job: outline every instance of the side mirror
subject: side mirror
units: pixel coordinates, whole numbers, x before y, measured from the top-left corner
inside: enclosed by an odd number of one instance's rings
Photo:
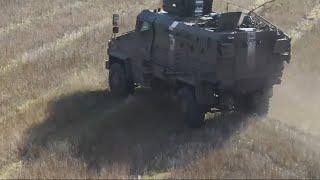
[[[113,26],[119,26],[120,16],[119,14],[113,14]]]
[[[119,33],[119,27],[115,26],[113,28],[113,34],[115,34]]]

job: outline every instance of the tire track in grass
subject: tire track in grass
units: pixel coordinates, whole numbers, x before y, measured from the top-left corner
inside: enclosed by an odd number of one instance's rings
[[[86,76],[88,73],[93,74],[95,73],[92,69],[85,70],[78,72],[76,69],[72,74],[62,81],[63,83],[56,87],[49,90],[44,93],[40,94],[37,98],[33,99],[30,99],[21,104],[16,107],[15,111],[13,111],[0,118],[0,124],[2,124],[6,122],[6,120],[10,119],[16,115],[25,111],[31,107],[42,102],[47,102],[50,98],[54,97],[58,97],[69,92],[70,91],[72,93],[73,89],[65,91],[62,90],[64,89],[68,89],[64,87],[72,84],[77,87],[77,83],[82,86],[85,87],[90,87],[95,85],[91,85],[91,83],[98,82],[100,81],[97,79],[87,79],[90,77]],[[94,77],[100,77],[97,75],[95,76],[91,76]],[[83,85],[83,82],[87,83]]]
[[[26,52],[17,58],[13,59],[13,61],[4,67],[0,67],[0,76],[12,70],[17,66],[31,62],[37,61],[40,56],[50,52],[62,50],[69,45],[80,39],[87,34],[91,33],[91,32],[100,28],[107,28],[110,24],[110,18],[106,18],[95,24],[90,25],[83,27],[78,30],[65,35],[61,38],[54,42],[48,43],[43,46],[44,47],[34,49]],[[4,120],[8,119],[15,116],[19,113],[23,113],[31,107],[36,105],[42,101],[48,101],[48,99],[62,95],[66,93],[66,89],[65,86],[69,86],[70,82],[73,84],[71,88],[74,88],[74,82],[71,78],[67,78],[62,85],[50,90],[48,92],[41,94],[35,99],[30,99],[24,102],[24,103],[17,107],[17,112],[11,112],[5,115],[5,117],[0,118],[0,124],[4,123]],[[15,163],[14,161],[5,166],[0,169],[0,179],[2,178],[6,179],[12,177],[11,175],[18,172],[21,167],[21,163],[16,161]],[[119,106],[115,107],[108,111],[102,114],[109,115],[118,112],[119,108],[124,107],[120,103]],[[78,78],[78,72],[75,72],[75,75],[72,77]],[[124,15],[128,15],[127,13],[123,13]],[[94,77],[99,77],[98,75]],[[91,86],[87,88],[92,88]],[[6,159],[1,160],[5,161]],[[80,89],[83,90],[83,88]]]
[[[50,101],[54,97],[59,97],[71,93],[78,92],[79,88],[81,91],[96,91],[98,86],[93,82],[97,82],[97,79],[91,79],[93,78],[87,76],[88,73],[92,74],[93,68],[92,71],[88,70],[80,71],[82,72],[75,71],[71,76],[67,78],[63,81],[64,83],[57,87],[43,94],[38,98],[30,100],[26,103],[18,107],[19,110],[16,112],[8,115],[6,118],[11,118],[8,116],[14,116],[30,108],[35,108],[40,105],[44,102],[46,103]],[[90,122],[90,126],[96,127],[102,120],[122,111],[126,107],[130,106],[130,104],[134,102],[126,100],[125,102],[117,101],[113,104],[111,108],[102,111],[101,109],[106,109],[103,105],[104,102],[98,102],[88,106],[88,112],[89,116],[93,116]],[[19,172],[22,167],[22,160],[17,162],[11,162],[1,168],[0,169],[0,179],[6,179],[11,178],[14,173]],[[98,108],[103,113],[98,116],[94,116]],[[80,128],[82,127],[86,127],[89,125],[82,123],[76,125]],[[69,86],[71,83],[73,87],[67,88],[64,86]],[[83,82],[89,82],[89,84],[83,85]],[[0,124],[3,123],[5,119],[0,120]],[[6,158],[3,158],[2,161],[5,162]],[[94,75],[95,78],[100,76]],[[80,88],[78,86],[78,85],[82,87]]]
[[[62,80],[63,83],[56,87],[49,90],[44,93],[39,94],[39,97],[32,99],[30,99],[25,102],[17,107],[16,110],[12,111],[5,116],[0,119],[0,128],[11,129],[19,129],[20,132],[27,128],[24,124],[29,123],[29,120],[33,120],[32,124],[40,123],[43,118],[44,120],[46,116],[43,116],[42,112],[45,112],[47,107],[42,105],[49,103],[57,97],[65,96],[66,95],[81,91],[95,91],[99,89],[103,90],[101,86],[100,88],[101,80],[99,82],[99,75],[94,73],[98,73],[92,68],[79,71],[75,69],[66,78]],[[0,153],[0,179],[7,179],[7,177],[10,177],[16,168],[11,167],[15,167],[15,163],[10,161],[10,155]],[[21,135],[15,136],[14,132],[10,131],[10,134],[4,133],[5,132],[1,132],[0,139],[0,146],[8,151],[12,148],[16,148],[14,146],[10,146],[4,145],[8,142],[12,142],[14,144],[19,141]],[[19,115],[27,116],[21,120],[14,117],[19,117]],[[37,109],[37,111],[28,111],[31,109]],[[34,115],[38,113],[39,111],[41,115]],[[88,74],[93,75],[88,77]],[[15,127],[17,123],[18,127]]]
[[[110,18],[105,18],[96,24],[90,25],[80,28],[80,29],[69,34],[66,34],[61,38],[54,42],[50,42],[39,48],[34,49],[26,52],[22,54],[19,58],[11,60],[9,64],[3,67],[0,67],[0,75],[4,75],[5,73],[9,72],[15,68],[20,65],[26,64],[30,62],[36,61],[40,56],[51,52],[58,51],[63,49],[67,46],[73,43],[77,40],[80,39],[87,34],[97,29],[102,29],[107,27],[110,23]],[[50,97],[55,93],[56,89],[53,89],[48,92],[41,95],[36,99],[34,99],[28,100],[21,105],[17,107],[16,111],[20,112],[24,111],[26,109],[31,105],[43,99]],[[12,112],[5,115],[0,118],[0,124],[5,123],[3,122],[13,116],[18,112]]]
[[[66,46],[71,44],[78,39],[79,39],[85,35],[97,29],[107,28],[105,27],[111,26],[111,21],[109,16],[96,23],[96,24],[91,23],[90,25],[83,27],[82,27],[77,30],[70,33],[66,34],[61,38],[56,40],[55,42],[50,42],[45,44],[41,47],[38,47],[25,52],[17,57],[17,58],[9,60],[9,64],[2,66],[0,66],[0,75],[3,75],[15,69],[17,66],[29,63],[34,61],[39,57],[44,54],[65,48]],[[130,14],[125,12],[121,12],[122,16],[127,16]]]
[[[4,66],[0,67],[0,75],[2,75],[8,72],[9,72],[15,68],[19,65],[27,64],[27,63],[35,61],[37,58],[44,54],[55,51],[60,50],[71,44],[85,35],[97,29],[102,28],[106,28],[110,23],[110,18],[106,18],[97,23],[98,24],[93,24],[83,27],[78,30],[68,34],[66,34],[61,38],[54,42],[51,42],[43,45],[42,47],[38,48],[32,49],[24,53],[19,57],[15,59],[10,60],[8,64]]]
[[[108,17],[95,24],[93,24],[83,27],[78,30],[65,35],[61,38],[56,41],[45,44],[41,47],[30,50],[24,53],[17,58],[12,60],[5,66],[0,67],[0,75],[4,75],[9,72],[10,72],[20,65],[21,65],[36,61],[43,55],[48,53],[58,51],[63,49],[77,40],[88,34],[93,31],[99,29],[104,29],[111,25],[111,21],[109,17]],[[22,112],[30,106],[28,105],[34,104],[42,99],[46,99],[47,97],[51,97],[55,90],[52,90],[39,96],[35,99],[31,99],[26,101],[17,107],[15,111]],[[10,112],[0,117],[0,123],[4,123],[5,119],[6,120],[18,113],[15,112]],[[129,14],[125,12],[121,12],[122,16],[126,16]]]
[[[76,3],[69,4],[61,8],[55,8],[51,11],[38,17],[29,17],[25,19],[20,23],[12,23],[5,27],[0,28],[0,38],[10,33],[14,32],[18,30],[26,29],[28,28],[38,21],[44,20],[46,19],[62,13],[69,9],[78,8],[80,8],[86,5],[87,3],[88,2],[78,1],[74,2]]]

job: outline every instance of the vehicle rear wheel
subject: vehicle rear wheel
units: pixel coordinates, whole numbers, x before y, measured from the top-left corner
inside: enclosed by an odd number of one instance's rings
[[[128,79],[124,69],[122,65],[121,67],[121,64],[115,63],[111,65],[109,73],[109,83],[111,94],[116,96],[123,97],[127,96],[131,93],[133,93],[134,89],[133,83],[130,83],[130,81]]]
[[[182,88],[178,91],[177,96],[179,104],[179,106],[182,116],[183,120],[185,120],[189,128],[199,128],[203,127],[204,123],[205,113],[199,104],[197,103],[196,98],[194,92],[191,88],[183,87],[185,88]]]
[[[255,95],[252,98],[251,102],[253,109],[253,113],[254,113],[261,117],[266,117],[268,114],[269,113],[270,99],[272,97],[272,93],[273,89],[271,87],[270,89],[264,90],[263,90],[259,92]]]
[[[168,86],[166,86],[166,85],[162,80],[155,78],[151,80],[150,85],[151,88],[154,93],[162,95],[166,93],[168,90]]]
[[[261,90],[257,92],[244,95],[238,98],[237,102],[238,110],[239,111],[243,113],[251,114],[255,114],[261,117],[265,117],[268,115],[269,109],[270,99],[272,96],[272,88],[268,88],[270,89],[262,90]]]

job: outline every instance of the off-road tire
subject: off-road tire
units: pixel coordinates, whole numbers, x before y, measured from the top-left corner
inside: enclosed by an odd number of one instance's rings
[[[132,83],[129,81],[125,72],[125,70],[121,64],[117,63],[113,63],[110,68],[109,75],[109,85],[111,94],[118,97],[125,97],[132,93],[133,93],[134,89],[133,83]]]
[[[252,93],[246,94],[242,96],[237,98],[237,110],[243,113],[250,114],[255,114],[259,116],[260,117],[265,117],[267,116],[269,111],[270,99],[272,96],[272,88],[264,90],[262,90]]]
[[[162,81],[158,79],[152,79],[150,82],[150,86],[152,90],[155,94],[163,95],[167,93],[168,91],[168,86],[166,86],[166,84]]]
[[[256,95],[252,97],[255,98],[252,100],[253,112],[254,113],[261,117],[266,117],[268,115],[270,106],[270,99],[272,96],[273,89],[271,88],[269,89],[263,90]]]
[[[179,90],[177,94],[177,98],[182,117],[183,119],[186,123],[189,128],[194,128],[192,129],[200,128],[204,126],[204,123],[205,113],[199,104],[197,103],[194,91],[191,88],[185,87]]]

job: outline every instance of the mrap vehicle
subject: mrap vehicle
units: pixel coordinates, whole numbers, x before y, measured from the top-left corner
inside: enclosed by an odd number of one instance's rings
[[[109,59],[106,63],[106,67],[109,71],[109,85],[112,94],[119,96],[126,96],[134,92],[136,86],[149,87],[158,90],[168,90],[174,93],[179,103],[182,115],[189,127],[196,128],[201,127],[204,123],[204,117],[206,112],[237,111],[248,113],[253,113],[263,117],[268,114],[269,100],[272,95],[273,85],[280,84],[285,62],[289,63],[291,58],[291,39],[280,29],[252,11],[248,13],[236,12],[216,13],[212,11],[212,0],[163,0],[163,9],[152,10],[143,10],[136,19],[136,26],[134,30],[118,36],[119,28],[119,15],[113,15],[113,36],[109,43],[108,53]]]

